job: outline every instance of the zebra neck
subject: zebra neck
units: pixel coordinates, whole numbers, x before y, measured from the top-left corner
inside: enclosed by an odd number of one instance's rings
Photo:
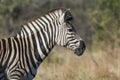
[[[48,55],[55,45],[55,41],[54,43],[53,40],[52,36],[49,35],[49,32],[46,31],[42,29],[38,30],[40,31],[36,30],[37,31],[28,28],[27,30],[27,27],[23,27],[20,33],[15,36],[16,38],[20,40],[21,43],[22,41],[23,46],[22,44],[22,48],[27,48],[24,50],[29,50],[29,52],[33,53],[36,58],[39,62],[43,61],[43,58],[44,60],[47,55],[48,57]]]

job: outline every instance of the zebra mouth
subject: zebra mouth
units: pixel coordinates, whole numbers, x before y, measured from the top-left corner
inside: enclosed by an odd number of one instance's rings
[[[78,56],[81,56],[84,52],[85,49],[75,49],[74,53]]]
[[[84,42],[82,40],[81,43],[78,49],[77,47],[74,51],[75,54],[79,56],[83,54],[85,50],[86,47]]]

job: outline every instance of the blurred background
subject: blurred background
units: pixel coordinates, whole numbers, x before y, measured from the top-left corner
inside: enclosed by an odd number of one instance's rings
[[[120,0],[0,0],[0,38],[8,37],[13,35],[19,31],[21,27],[20,25],[33,18],[41,15],[52,9],[58,8],[61,7],[66,8],[70,8],[74,18],[73,24],[78,34],[82,37],[86,44],[87,48],[85,52],[82,56],[78,57],[71,51],[62,47],[58,46],[55,47],[50,54],[41,65],[38,70],[38,74],[36,76],[34,80],[86,80],[120,80]]]

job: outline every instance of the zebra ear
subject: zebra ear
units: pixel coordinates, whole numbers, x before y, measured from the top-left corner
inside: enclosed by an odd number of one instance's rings
[[[65,22],[69,22],[69,21],[73,20],[73,18],[70,12],[70,9],[68,9],[65,11],[65,15],[64,18]]]

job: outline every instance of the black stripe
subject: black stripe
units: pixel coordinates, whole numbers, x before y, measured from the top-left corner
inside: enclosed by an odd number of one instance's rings
[[[53,35],[53,30],[54,26],[53,28],[51,21],[46,17],[44,17],[49,23],[50,26],[47,26],[51,28],[51,40],[50,41],[52,49],[54,45],[53,43],[53,39],[52,41],[54,34]],[[44,20],[43,21],[47,24]]]
[[[53,26],[51,27],[54,27],[54,31],[55,29],[54,33],[55,32],[53,36],[54,36],[54,40],[52,41],[55,41],[56,33],[56,28],[57,24],[56,26],[55,23],[57,21],[53,21],[55,18],[53,19],[49,14],[49,16],[52,20]],[[46,18],[48,19],[47,16]],[[49,20],[49,22],[50,22],[50,21]],[[54,44],[54,43],[53,42],[53,44]]]
[[[17,71],[17,73],[19,73],[21,74],[17,76],[20,77],[24,75],[24,73],[19,70],[16,69],[14,72]],[[16,74],[15,75],[16,77]]]
[[[55,28],[58,29],[60,24],[57,20],[55,21],[56,24],[54,24],[54,26]],[[55,16],[55,14],[51,14],[50,16],[54,17],[55,20],[57,17]],[[59,29],[58,32],[54,33],[57,34],[56,37],[59,37]],[[58,34],[57,33],[58,33]]]
[[[19,78],[22,76],[18,74],[16,74],[15,73],[11,75],[12,79],[19,80]],[[15,69],[14,73],[16,71]]]
[[[42,62],[43,60],[41,58],[37,49],[37,46],[34,34],[31,35],[34,48],[34,50],[35,58],[39,61],[37,62]],[[30,32],[33,33],[33,32],[29,27]]]
[[[59,33],[55,31],[58,29],[58,26],[59,28],[57,20],[54,22],[53,23],[55,29],[54,38],[55,36],[54,40],[55,38],[54,42],[56,40],[55,37],[56,39],[58,35],[56,34]],[[53,17],[55,18],[54,15]],[[50,17],[51,17],[51,16],[50,15]],[[60,30],[58,30],[58,31],[59,31]]]
[[[38,37],[39,45],[44,55],[47,56],[48,54],[45,49],[44,44],[43,44],[41,36],[39,32],[32,23],[31,23],[34,27],[36,31]],[[44,38],[45,35],[43,34],[42,34]],[[42,30],[41,31],[42,33]],[[44,40],[45,40],[46,39],[44,39]]]
[[[53,22],[55,18],[52,18],[50,14],[47,15],[52,19]],[[47,16],[46,15],[46,17],[47,17]]]
[[[2,52],[3,55],[1,60],[1,64],[3,62],[5,54],[6,54],[6,40],[2,39],[3,46],[2,44],[3,48],[3,54]]]
[[[46,41],[46,46],[49,51],[50,51],[49,44],[49,43],[47,40],[46,34],[45,34],[40,26],[39,26],[41,30],[40,30],[43,36],[45,43]],[[50,34],[49,29],[48,29],[48,33],[47,34],[49,38],[49,42],[50,41]],[[49,23],[47,23],[43,20],[42,20],[47,26],[47,28],[49,27],[48,24]],[[38,25],[39,25],[39,24],[38,23]],[[47,54],[48,56],[48,53]]]
[[[19,56],[20,58],[20,43],[17,37],[14,37],[14,38],[17,43],[18,50]]]
[[[14,65],[10,70],[10,71],[15,67],[16,67],[18,61],[15,63],[14,64],[17,53],[16,55],[17,48],[16,50],[16,47],[15,42],[12,38],[13,47],[12,51],[14,48],[14,54],[13,52],[14,56],[11,62],[10,61],[10,65],[15,64]]]
[[[49,34],[47,34],[49,38],[49,43],[51,41],[50,38],[50,31],[48,30],[48,25],[44,20],[40,18],[40,19],[42,22],[41,22],[38,20],[36,20],[40,22],[39,23],[44,27],[46,27],[47,25],[47,33]],[[43,30],[39,24],[37,23],[36,24],[40,27],[41,33],[42,33],[46,43],[47,47],[49,50],[50,52],[49,45],[49,44],[46,37],[44,32],[43,31]],[[45,24],[46,25],[42,24],[43,21]]]
[[[25,71],[22,65],[24,62],[23,60],[21,64],[21,57],[23,53],[23,50],[22,47],[23,49],[22,45],[24,45],[20,43],[23,43],[21,41],[21,37],[19,37],[19,40],[17,36],[16,38],[17,35],[13,38],[16,40],[18,49],[19,58],[20,64],[19,65],[21,69],[22,69],[27,73],[26,69]],[[24,66],[25,68],[25,63]],[[20,35],[19,33],[18,35]]]
[[[59,31],[60,33],[59,29],[58,32],[55,33],[57,34],[56,36],[57,40],[59,36]],[[60,27],[59,26],[59,24],[56,20],[56,25],[58,25],[54,27]],[[55,29],[57,30],[58,28]]]
[[[24,37],[24,47],[25,53],[23,55],[23,59],[25,56],[25,60],[28,66],[29,70],[31,74],[31,75],[35,76],[34,75],[32,72],[31,66],[29,61],[27,49],[27,43],[25,39],[27,37]],[[23,35],[25,36],[24,32]]]
[[[34,68],[38,68],[37,67],[33,58],[31,50],[32,48],[32,44],[31,46],[29,36],[27,38],[28,43],[28,47],[29,53],[28,54],[30,58],[32,64]],[[25,29],[25,32],[28,36],[29,34],[27,32]]]
[[[52,13],[52,14],[55,18],[56,20],[58,18],[55,13]]]
[[[8,46],[9,50],[8,57],[5,63],[5,66],[7,66],[7,64],[9,68],[10,65],[8,65],[9,60],[10,60],[11,54],[12,49],[11,38],[8,38]]]
[[[24,55],[24,47],[26,46],[23,45],[25,41],[24,42],[23,37],[20,37],[21,46],[21,50],[20,57],[22,57],[22,60],[21,65],[22,63],[25,68],[25,63],[24,60],[25,62],[24,58],[23,53]],[[21,59],[20,60],[21,62]]]

